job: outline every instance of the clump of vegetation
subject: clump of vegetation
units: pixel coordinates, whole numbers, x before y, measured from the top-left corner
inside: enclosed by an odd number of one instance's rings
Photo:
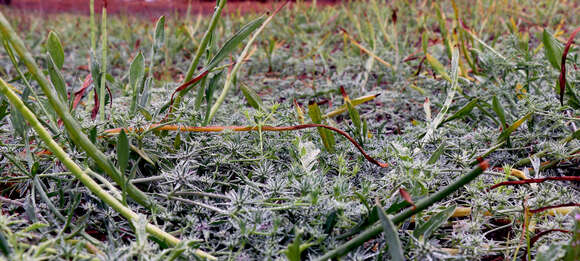
[[[573,2],[540,1],[499,2],[491,1],[448,2],[368,1],[325,7],[300,2],[278,8],[267,14],[222,14],[227,0],[219,0],[211,17],[189,15],[157,18],[154,23],[138,17],[106,16],[107,1],[101,11],[92,9],[90,18],[63,14],[42,18],[3,13],[0,17],[1,50],[0,91],[0,149],[1,179],[0,252],[4,259],[157,259],[161,260],[216,259],[329,259],[344,256],[348,259],[502,259],[575,260],[579,259],[578,164],[580,130],[576,126],[580,104],[576,87],[580,81],[578,49],[575,43],[578,5]]]

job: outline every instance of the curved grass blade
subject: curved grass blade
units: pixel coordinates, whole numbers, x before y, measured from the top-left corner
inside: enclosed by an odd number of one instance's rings
[[[264,108],[263,102],[262,101],[258,94],[248,86],[246,84],[242,83],[240,86],[240,88],[247,101],[249,105],[255,109],[259,110]]]

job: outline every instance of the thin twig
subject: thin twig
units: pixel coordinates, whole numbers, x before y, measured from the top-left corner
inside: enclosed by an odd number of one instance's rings
[[[380,167],[385,168],[389,166],[388,163],[383,163],[378,161],[367,154],[364,150],[361,145],[356,142],[352,137],[345,132],[337,128],[322,124],[306,124],[290,126],[268,126],[268,125],[259,127],[255,126],[189,126],[167,125],[161,126],[158,124],[153,124],[148,129],[155,128],[158,130],[177,131],[186,132],[221,132],[227,130],[242,132],[243,131],[277,131],[275,132],[300,130],[310,128],[325,128],[333,131],[345,137],[355,146],[368,161]],[[111,129],[105,131],[106,134],[118,134],[122,129],[126,132],[142,132],[148,130],[144,128],[117,128]]]

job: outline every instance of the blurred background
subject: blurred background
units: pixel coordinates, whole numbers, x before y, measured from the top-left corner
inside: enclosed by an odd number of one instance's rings
[[[212,13],[215,5],[215,0],[108,0],[108,13],[124,13],[151,16],[167,15],[176,12],[182,13],[187,12],[189,5],[191,13],[198,13],[207,14]],[[6,5],[12,8],[28,12],[47,13],[58,13],[62,12],[84,14],[89,14],[89,0],[0,0],[0,4]],[[280,1],[262,0],[228,0],[225,12],[241,12],[241,13],[271,9],[275,3]],[[104,0],[95,0],[95,9],[99,11],[103,4]],[[322,4],[326,4],[341,1],[331,0],[316,1]]]

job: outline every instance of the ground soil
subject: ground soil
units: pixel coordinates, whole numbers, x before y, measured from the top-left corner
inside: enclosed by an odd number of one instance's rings
[[[182,13],[187,12],[189,0],[108,0],[108,13],[117,14],[125,14],[151,16],[170,15],[177,12]],[[34,13],[50,14],[63,12],[89,15],[89,0],[12,0],[10,7],[18,11]],[[279,1],[235,1],[229,0],[225,8],[225,13],[244,13],[271,10],[281,2]],[[215,5],[215,1],[211,1],[191,0],[191,13],[212,14]],[[103,0],[95,0],[95,9],[100,11],[103,4]],[[337,2],[332,0],[318,1],[321,5],[325,5]]]

